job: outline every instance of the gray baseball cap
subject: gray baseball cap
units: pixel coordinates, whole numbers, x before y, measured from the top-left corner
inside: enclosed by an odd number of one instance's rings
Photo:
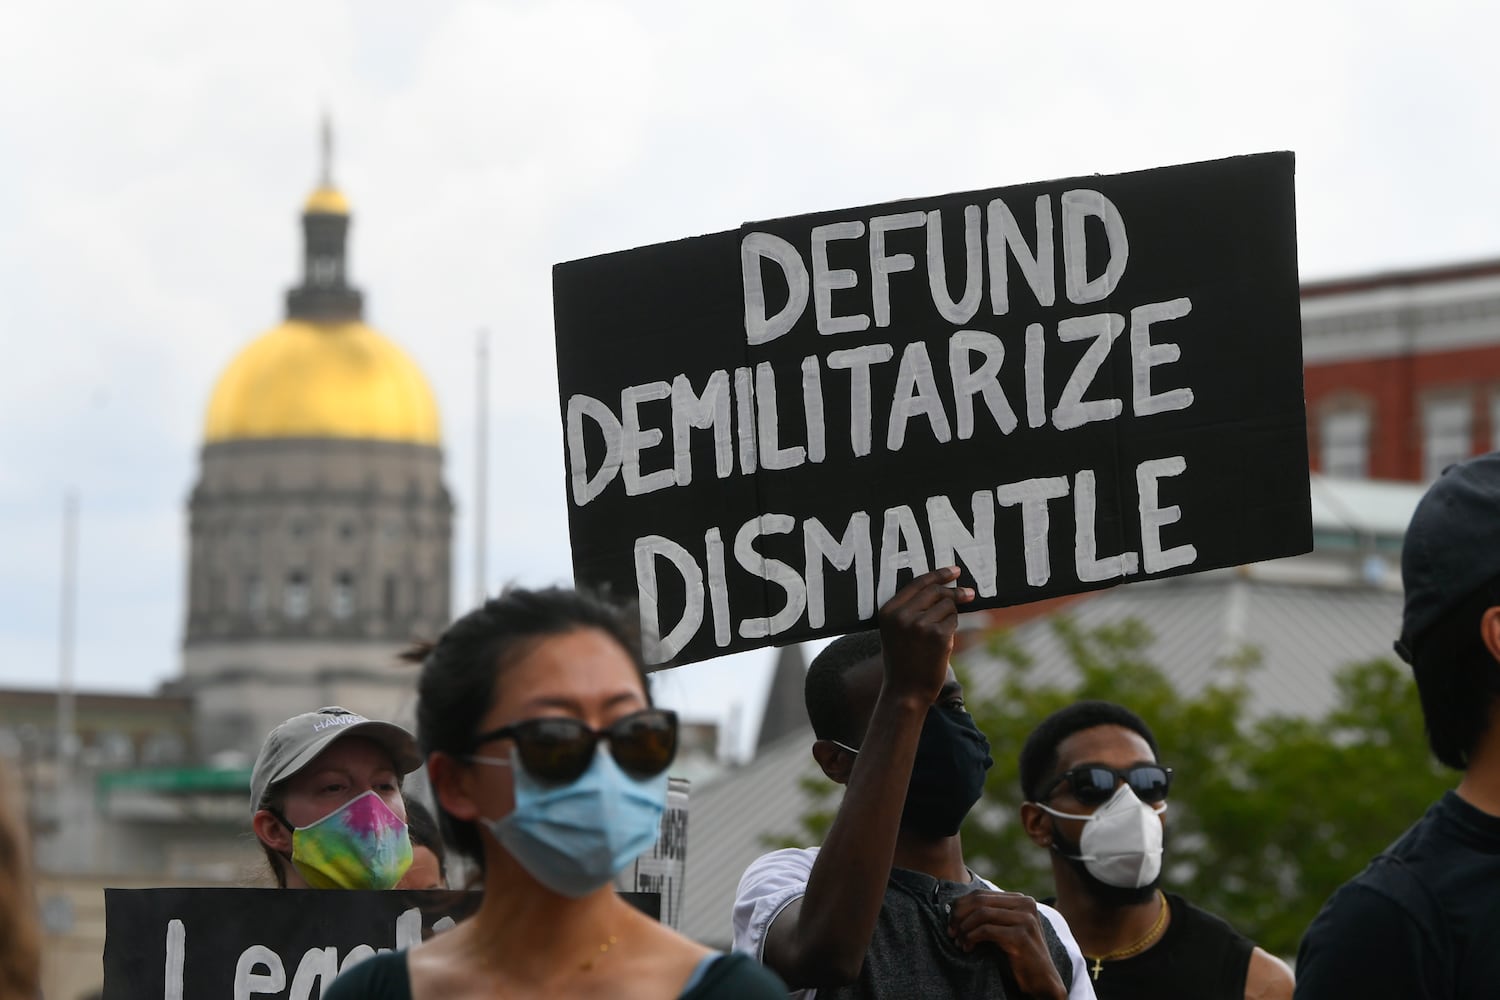
[[[405,775],[419,768],[423,761],[414,738],[407,730],[392,723],[373,720],[338,706],[331,706],[295,716],[274,728],[265,740],[253,768],[251,780],[251,813],[258,810],[269,787],[296,774],[338,739],[352,734],[375,741],[390,753],[398,773]]]

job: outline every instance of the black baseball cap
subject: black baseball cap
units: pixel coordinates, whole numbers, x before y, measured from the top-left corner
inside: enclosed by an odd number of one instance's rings
[[[1402,552],[1402,577],[1405,596],[1401,634],[1395,648],[1409,662],[1414,644],[1440,619],[1500,573],[1500,452],[1493,452],[1449,466],[1418,502],[1405,535]]]

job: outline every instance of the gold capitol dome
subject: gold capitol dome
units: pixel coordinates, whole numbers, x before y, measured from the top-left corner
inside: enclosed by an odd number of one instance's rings
[[[440,423],[435,398],[422,372],[402,349],[363,322],[361,292],[347,283],[345,245],[350,218],[349,202],[330,180],[331,133],[325,120],[322,137],[323,167],[321,182],[306,201],[302,215],[305,243],[303,283],[287,292],[287,320],[248,344],[220,375],[209,404],[205,428],[205,443],[214,444],[237,440],[324,437],[392,441],[434,446],[440,444]]]

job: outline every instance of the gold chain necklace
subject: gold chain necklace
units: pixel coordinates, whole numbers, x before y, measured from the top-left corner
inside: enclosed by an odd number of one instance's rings
[[[602,960],[603,957],[618,940],[616,936],[611,934],[606,942],[602,942],[598,948],[598,955],[591,956],[579,964],[579,971],[590,971],[594,968],[596,960]]]
[[[1102,962],[1109,960],[1116,960],[1131,957],[1147,949],[1161,934],[1165,926],[1169,910],[1168,904],[1163,892],[1159,888],[1155,894],[1160,903],[1160,909],[1155,922],[1142,938],[1130,945],[1099,956],[1083,956],[1093,963],[1090,969],[1093,981],[1097,981],[1102,971]]]
[[[602,960],[612,947],[618,943],[617,935],[610,934],[607,939],[599,944],[596,953],[592,953],[577,965],[577,969],[582,972],[588,972],[593,970],[597,962]],[[492,957],[486,951],[477,953],[481,964],[486,967],[493,967]]]

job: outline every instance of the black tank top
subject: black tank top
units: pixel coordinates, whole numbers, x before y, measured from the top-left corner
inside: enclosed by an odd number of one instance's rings
[[[1244,1000],[1248,964],[1254,944],[1219,917],[1193,906],[1177,894],[1165,894],[1171,909],[1169,926],[1159,942],[1141,954],[1125,959],[1105,961],[1093,986],[1099,1000],[1133,1000],[1138,997],[1153,1000]],[[1092,975],[1094,960],[1086,958],[1086,966]]]

